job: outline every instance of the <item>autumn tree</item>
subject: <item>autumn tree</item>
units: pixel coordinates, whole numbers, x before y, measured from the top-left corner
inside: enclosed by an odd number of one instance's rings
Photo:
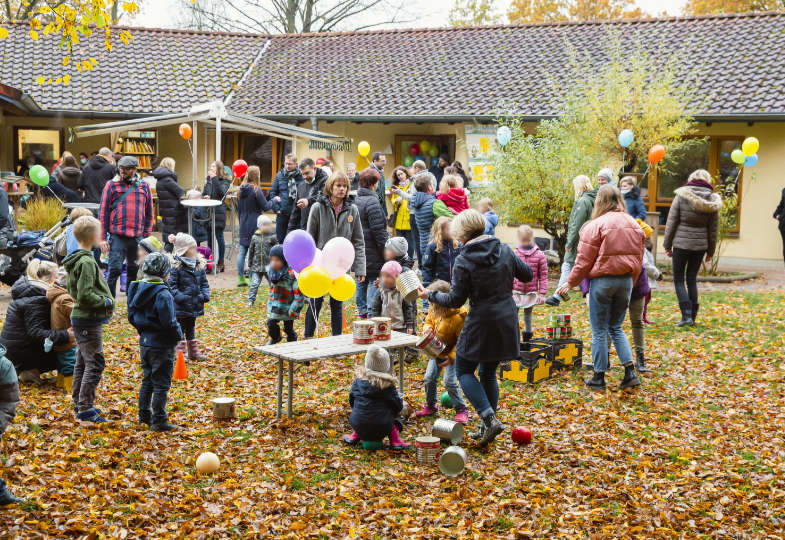
[[[740,13],[760,11],[780,11],[785,10],[785,0],[688,0],[684,8],[685,15],[701,15],[727,13]]]
[[[453,26],[471,26],[478,25],[495,24],[500,22],[500,16],[494,10],[494,4],[492,0],[456,0],[449,14],[449,23]]]
[[[578,21],[611,20],[625,18],[637,18],[645,16],[644,11],[637,7],[634,0],[513,0],[507,12],[508,19],[512,23],[539,22]]]

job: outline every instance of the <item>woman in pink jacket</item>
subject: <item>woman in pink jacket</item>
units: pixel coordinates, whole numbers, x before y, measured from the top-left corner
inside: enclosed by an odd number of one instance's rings
[[[544,303],[545,296],[547,292],[548,285],[547,281],[548,269],[546,257],[534,242],[534,233],[531,227],[527,225],[521,225],[518,230],[518,240],[519,244],[515,251],[516,256],[528,265],[534,274],[530,282],[522,282],[516,279],[513,283],[513,296],[517,306],[524,306],[524,330],[522,334],[522,340],[524,344],[528,344],[533,336],[532,321],[532,314],[534,306]],[[536,293],[536,300],[533,305],[525,296],[530,293]]]
[[[616,186],[608,184],[602,186],[598,192],[591,220],[581,230],[576,261],[567,282],[556,291],[561,294],[576,286],[585,278],[590,278],[589,303],[589,314],[592,333],[592,355],[594,376],[585,383],[593,390],[602,391],[606,390],[605,373],[609,369],[607,336],[610,336],[625,371],[620,390],[641,385],[635,370],[630,344],[622,327],[629,304],[633,284],[641,272],[645,238],[642,228],[627,214],[623,197]]]

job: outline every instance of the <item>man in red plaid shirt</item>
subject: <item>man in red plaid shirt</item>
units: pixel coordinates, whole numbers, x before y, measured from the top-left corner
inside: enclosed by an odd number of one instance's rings
[[[105,185],[101,199],[99,214],[105,240],[101,246],[104,252],[109,251],[109,271],[108,284],[113,296],[116,296],[116,283],[122,272],[123,264],[127,260],[127,282],[136,281],[138,268],[136,260],[138,242],[151,234],[153,223],[153,206],[151,190],[148,184],[140,179],[137,173],[138,159],[131,156],[124,156],[118,162],[118,175]]]

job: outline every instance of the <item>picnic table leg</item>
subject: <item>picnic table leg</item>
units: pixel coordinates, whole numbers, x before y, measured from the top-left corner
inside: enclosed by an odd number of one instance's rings
[[[276,418],[280,419],[282,415],[283,387],[283,360],[279,358],[277,362],[277,411]]]
[[[404,391],[404,367],[405,349],[398,349],[399,376],[400,392],[403,393]]]
[[[292,405],[293,383],[293,362],[289,360],[288,371],[288,393],[287,414],[290,419],[292,416]]]

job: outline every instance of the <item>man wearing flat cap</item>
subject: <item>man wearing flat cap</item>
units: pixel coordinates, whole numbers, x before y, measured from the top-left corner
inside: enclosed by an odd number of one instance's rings
[[[152,195],[148,184],[140,180],[137,173],[138,161],[134,156],[124,156],[117,161],[118,174],[104,186],[101,199],[99,215],[103,230],[102,250],[109,252],[108,262],[109,266],[108,284],[112,295],[116,296],[116,283],[122,272],[123,264],[127,260],[127,282],[136,280],[138,268],[136,263],[137,247],[140,241],[151,234],[153,223],[153,206]]]

